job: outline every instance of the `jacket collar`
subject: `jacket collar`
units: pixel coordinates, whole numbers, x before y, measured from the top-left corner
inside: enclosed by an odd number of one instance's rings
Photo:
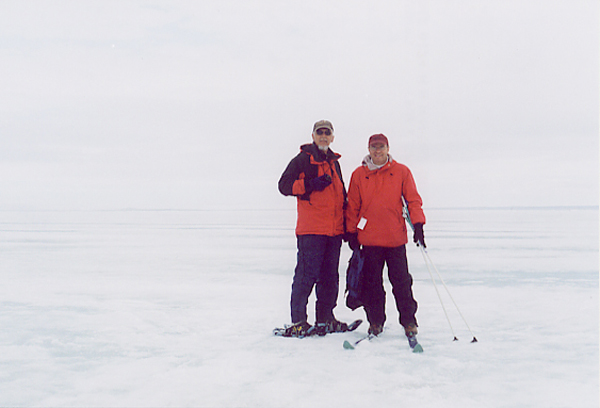
[[[329,147],[327,151],[328,152],[324,152],[319,149],[317,145],[314,142],[310,144],[306,144],[301,146],[301,151],[305,152],[312,156],[313,160],[317,162],[321,162],[334,160],[338,160],[341,156],[340,154],[333,152]]]

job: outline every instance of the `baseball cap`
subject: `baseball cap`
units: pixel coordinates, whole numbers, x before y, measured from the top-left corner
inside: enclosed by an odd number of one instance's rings
[[[377,142],[381,142],[385,143],[385,145],[389,147],[389,143],[387,138],[385,135],[381,134],[373,134],[369,139],[368,145],[370,146],[374,143]]]
[[[313,127],[313,132],[314,132],[319,129],[323,128],[327,128],[328,129],[333,133],[334,131],[333,126],[331,122],[326,120],[320,120],[315,123]]]

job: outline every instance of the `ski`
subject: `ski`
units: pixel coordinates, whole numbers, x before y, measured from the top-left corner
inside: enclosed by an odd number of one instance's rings
[[[412,349],[413,353],[421,353],[423,352],[423,348],[422,347],[418,342],[415,334],[411,336],[407,336],[409,347]]]
[[[365,340],[370,340],[375,337],[373,334],[369,334],[366,336],[361,338],[355,342],[351,343],[347,340],[344,341],[343,345],[344,349],[352,350],[361,342]]]
[[[354,350],[358,344],[365,340],[372,340],[375,336],[371,334],[363,337],[352,343],[347,340],[344,341],[343,345],[344,349]],[[411,349],[413,353],[421,353],[424,351],[421,345],[419,344],[415,335],[411,336],[407,336],[408,342]]]

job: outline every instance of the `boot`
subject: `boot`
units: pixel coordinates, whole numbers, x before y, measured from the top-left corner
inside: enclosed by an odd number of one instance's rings
[[[416,323],[410,323],[405,326],[404,327],[406,336],[409,337],[413,337],[417,335],[418,333],[418,331]]]
[[[377,336],[383,332],[383,325],[374,324],[370,324],[370,326],[368,330],[368,334],[370,335]]]

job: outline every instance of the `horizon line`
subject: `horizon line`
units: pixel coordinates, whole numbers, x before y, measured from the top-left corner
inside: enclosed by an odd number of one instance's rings
[[[100,209],[0,209],[0,212],[202,212],[221,211],[228,212],[251,211],[259,212],[262,211],[296,211],[296,207],[290,208],[195,208],[126,208]],[[599,209],[600,205],[561,205],[559,206],[468,206],[446,207],[424,207],[425,210],[556,210],[577,209],[581,210],[586,209]]]

